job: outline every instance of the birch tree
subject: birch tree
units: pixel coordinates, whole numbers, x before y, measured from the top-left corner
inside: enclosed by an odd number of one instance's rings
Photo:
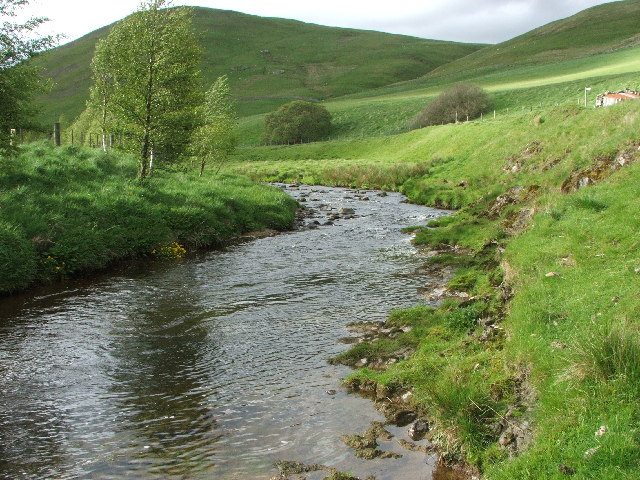
[[[200,104],[202,96],[199,89],[199,74],[200,48],[191,28],[191,8],[166,8],[171,6],[169,0],[145,0],[137,12],[115,25],[107,37],[98,43],[92,64],[94,81],[88,106],[99,112],[104,126],[103,135],[107,131],[122,134],[125,141],[125,149],[138,153],[138,179],[145,179],[150,175],[154,159],[170,162],[178,161],[187,153],[196,124],[196,107]]]
[[[194,138],[194,150],[199,160],[200,176],[202,176],[208,163],[217,162],[218,166],[216,173],[218,172],[228,157],[234,151],[236,144],[236,138],[233,133],[237,125],[237,118],[233,104],[227,76],[226,75],[218,78],[211,88],[206,92],[204,103],[199,110],[201,125],[197,128]]]

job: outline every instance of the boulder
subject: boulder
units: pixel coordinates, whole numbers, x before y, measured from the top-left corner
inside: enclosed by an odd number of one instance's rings
[[[425,420],[419,419],[410,425],[408,431],[408,435],[411,440],[416,441],[422,440],[429,430],[429,424]]]

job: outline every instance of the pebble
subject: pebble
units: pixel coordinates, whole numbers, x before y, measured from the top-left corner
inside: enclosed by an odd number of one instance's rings
[[[595,432],[595,436],[603,436],[607,431],[607,427],[604,425],[603,425]]]

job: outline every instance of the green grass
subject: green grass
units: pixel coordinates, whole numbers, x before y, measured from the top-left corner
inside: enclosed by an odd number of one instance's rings
[[[256,178],[342,185],[382,186],[402,191],[418,202],[456,208],[469,203],[496,196],[505,190],[505,185],[530,184],[534,181],[549,185],[561,183],[571,170],[587,164],[596,156],[612,154],[620,145],[635,139],[638,120],[638,104],[631,102],[611,109],[585,109],[572,106],[549,107],[531,112],[519,112],[489,120],[426,128],[394,136],[323,142],[283,147],[247,147],[239,149],[233,161],[227,165],[230,170],[247,174]],[[520,164],[520,170],[512,173],[507,171],[512,164]]]
[[[115,261],[142,256],[153,256],[152,252],[177,241],[189,250],[225,244],[241,233],[269,228],[283,231],[292,225],[296,204],[290,197],[277,189],[254,184],[244,177],[229,175],[197,177],[194,173],[167,173],[159,171],[144,185],[136,181],[135,159],[126,155],[72,147],[55,148],[43,143],[23,148],[20,155],[13,159],[1,158],[0,262],[1,271],[0,293],[16,291],[35,283],[103,268]]]
[[[486,89],[493,98],[493,106],[485,115],[485,119],[492,120],[494,109],[498,119],[510,118],[512,114],[536,111],[555,106],[570,106],[584,105],[585,86],[592,88],[587,97],[589,107],[593,107],[597,93],[625,88],[640,89],[640,48],[632,48],[583,59],[569,60],[550,65],[509,68],[487,76],[479,76],[470,80]],[[446,87],[447,83],[435,83],[429,87],[418,84],[405,84],[401,87],[373,90],[366,96],[351,96],[325,101],[324,106],[333,114],[333,129],[330,136],[332,140],[354,140],[376,136],[396,135],[407,131],[411,119],[432,99]],[[264,126],[264,115],[259,114],[241,118],[238,133],[241,147],[259,146]],[[595,70],[592,65],[600,65]]]
[[[640,14],[640,2],[636,0],[626,0],[603,4],[585,10],[568,18],[553,22],[515,38],[494,46],[489,46],[460,60],[452,62],[433,71],[428,77],[435,78],[457,78],[458,80],[470,75],[475,76],[484,75],[494,71],[507,71],[516,66],[554,64],[568,60],[587,57],[638,45],[638,18]]]
[[[510,463],[506,470],[497,467],[490,469],[489,478],[508,479],[518,472],[531,472],[525,478],[563,478],[556,468],[562,463],[576,468],[576,478],[637,478],[640,471],[639,452],[640,406],[640,344],[638,340],[640,300],[637,294],[639,255],[637,209],[640,205],[640,165],[634,165],[616,173],[601,184],[568,196],[552,195],[545,199],[544,206],[534,220],[534,227],[507,245],[505,260],[514,274],[512,282],[516,294],[511,304],[507,324],[513,338],[506,345],[507,353],[513,361],[532,366],[532,382],[537,386],[538,396],[535,418],[539,440],[531,449]],[[585,458],[585,451],[599,446],[593,457]],[[595,433],[604,424],[608,431],[599,438]],[[561,276],[545,277],[548,271],[558,272]],[[553,343],[567,346],[563,349],[553,348]],[[553,216],[551,209],[562,213]]]

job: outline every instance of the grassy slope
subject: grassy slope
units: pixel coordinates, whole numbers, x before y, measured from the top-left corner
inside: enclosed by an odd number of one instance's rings
[[[494,71],[502,71],[521,65],[540,65],[554,63],[608,52],[640,44],[637,19],[640,14],[640,2],[636,0],[624,0],[596,6],[581,12],[569,18],[556,21],[512,39],[494,46],[490,46],[472,54],[463,60],[452,62],[437,69],[428,75],[429,78],[440,78],[453,77],[461,79],[469,75],[489,74]]]
[[[415,89],[419,85],[426,87],[465,81],[477,81],[485,78],[494,84],[493,78],[507,76],[512,77],[532,72],[536,77],[543,73],[550,77],[549,72],[544,72],[544,65],[554,69],[558,63],[575,62],[582,63],[593,70],[604,65],[591,57],[639,46],[638,19],[640,15],[640,0],[625,0],[603,4],[583,11],[575,15],[546,25],[500,44],[488,46],[465,57],[437,68],[422,78],[409,81],[389,88],[393,90]],[[580,71],[586,70],[581,66]]]
[[[640,259],[636,237],[640,163],[612,171],[598,184],[565,195],[559,187],[576,171],[627,152],[627,158],[640,161],[640,101],[597,110],[577,107],[587,85],[597,92],[639,86],[638,47],[615,48],[616,42],[629,37],[613,28],[615,40],[608,44],[595,30],[592,53],[605,43],[611,51],[588,57],[476,73],[476,79],[492,91],[500,114],[494,119],[400,133],[420,102],[447,86],[446,79],[427,84],[412,82],[325,103],[335,116],[337,127],[333,141],[286,147],[243,147],[230,168],[257,178],[398,189],[417,202],[458,208],[456,215],[417,232],[416,242],[429,246],[460,245],[470,256],[441,254],[430,261],[455,265],[457,273],[449,287],[472,294],[472,302],[446,301],[438,311],[422,306],[390,315],[390,325],[413,325],[413,331],[392,340],[380,340],[370,347],[360,345],[346,357],[373,359],[393,357],[393,351],[408,345],[416,348],[416,354],[381,373],[362,369],[355,380],[371,379],[388,386],[401,385],[413,389],[413,400],[430,414],[437,442],[483,469],[487,479],[566,478],[566,472],[574,472],[573,478],[631,479],[640,477],[640,392],[637,285]],[[525,421],[533,426],[533,443],[513,459],[498,445],[505,424],[522,425]],[[519,185],[534,192],[488,215],[497,198]],[[243,120],[244,145],[255,144],[261,127],[258,116]],[[496,334],[482,341],[486,323],[497,322]],[[627,2],[624,8],[635,8],[637,2]],[[577,18],[594,18],[590,11]],[[604,436],[594,435],[606,425]],[[511,288],[513,296],[503,303]]]
[[[471,80],[489,91],[494,100],[494,108],[500,117],[510,113],[558,105],[576,105],[584,102],[584,87],[588,86],[592,88],[588,98],[589,105],[593,105],[597,93],[624,88],[640,89],[640,47],[631,47],[626,49],[582,59],[568,60],[541,66],[524,66],[480,76]],[[428,87],[418,84],[404,84],[397,88],[386,88],[324,102],[324,104],[333,115],[333,126],[332,139],[341,140],[398,134],[406,131],[410,119],[414,116],[448,84],[442,83]],[[240,119],[239,135],[241,146],[259,146],[265,115],[254,115]]]
[[[245,178],[234,176],[206,176],[201,178],[191,174],[166,174],[159,171],[146,185],[135,181],[135,161],[127,155],[70,147],[56,149],[42,143],[27,147],[14,159],[1,158],[0,231],[0,294],[22,289],[33,283],[106,267],[111,262],[128,258],[163,253],[162,248],[176,241],[188,249],[224,244],[241,233],[269,228],[283,230],[292,225],[297,203],[277,189],[253,184]]]
[[[247,100],[239,103],[241,114],[270,111],[287,100],[278,97],[289,98],[299,96],[320,99],[356,92],[422,76],[438,66],[477,50],[481,45],[462,44],[368,31],[326,27],[289,20],[259,17],[230,11],[194,7],[194,29],[201,39],[204,51],[202,65],[204,80],[207,85],[213,82],[217,76],[228,74],[234,94]],[[38,61],[56,84],[52,92],[45,98],[43,119],[49,122],[63,114],[71,121],[84,109],[90,83],[90,63],[96,42],[108,33],[108,26],[68,44],[55,49],[42,56]]]

